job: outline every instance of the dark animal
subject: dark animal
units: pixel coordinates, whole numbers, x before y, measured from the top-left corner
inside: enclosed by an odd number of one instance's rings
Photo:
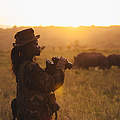
[[[13,120],[16,120],[17,118],[17,107],[16,98],[14,98],[11,102],[12,116],[13,114]]]
[[[91,53],[87,52],[89,53],[82,53],[78,54],[75,58],[74,56],[74,61],[73,68],[80,68],[89,69],[89,67],[99,67],[101,69],[109,69],[109,63],[106,57],[100,53],[90,52]]]
[[[107,57],[108,60],[111,68],[113,66],[118,66],[120,69],[120,55],[118,54],[112,54]]]

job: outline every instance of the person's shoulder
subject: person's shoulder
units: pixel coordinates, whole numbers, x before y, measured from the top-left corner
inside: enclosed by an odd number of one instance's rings
[[[39,66],[39,64],[35,62],[30,61],[32,62],[28,62],[25,66],[25,71],[30,72],[37,71],[41,71],[42,73],[43,69]]]

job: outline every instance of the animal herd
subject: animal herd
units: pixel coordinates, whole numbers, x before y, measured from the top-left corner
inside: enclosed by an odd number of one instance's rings
[[[113,54],[106,56],[105,57],[102,53],[90,52],[82,52],[84,53],[80,53],[75,57],[74,58],[73,68],[78,68],[89,69],[91,67],[98,67],[100,69],[104,69],[102,70],[106,69],[109,69],[113,66],[118,66],[116,67],[120,68],[120,54]]]

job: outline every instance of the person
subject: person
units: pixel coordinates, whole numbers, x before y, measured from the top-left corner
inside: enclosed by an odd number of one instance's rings
[[[38,44],[38,40],[40,37],[40,35],[36,35],[34,34],[34,30],[32,28],[28,28],[18,32],[15,35],[15,43],[13,43],[13,47],[11,51],[12,70],[16,77],[17,87],[17,91],[16,98],[13,102],[15,101],[16,105],[13,104],[13,108],[15,105],[16,107],[17,112],[15,112],[18,120],[51,120],[54,112],[55,114],[59,109],[59,105],[57,104],[54,92],[54,91],[64,84],[64,73],[65,69],[66,59],[62,57],[61,56],[58,62],[57,61],[56,69],[53,74],[50,74],[40,67],[39,64],[34,61],[34,57],[36,56],[40,56],[41,48]],[[56,116],[57,118],[57,113]]]

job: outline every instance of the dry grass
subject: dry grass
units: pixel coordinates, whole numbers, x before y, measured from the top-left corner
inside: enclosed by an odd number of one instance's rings
[[[60,89],[56,91],[57,100],[61,108],[59,112],[59,116],[58,120],[120,120],[120,76],[119,69],[115,67],[111,68],[113,69],[103,71],[103,70],[94,69],[86,70],[79,69],[77,70],[67,70],[66,72],[65,81],[64,85]],[[11,120],[12,116],[11,115],[10,103],[13,98],[15,97],[16,91],[16,84],[14,75],[12,74],[10,62],[10,52],[2,52],[1,50],[0,55],[0,73],[1,71],[0,78],[0,120]],[[48,57],[49,60],[52,56],[65,56],[69,61],[73,62],[73,56],[80,52],[85,51],[90,51],[88,50],[76,50],[76,51],[64,49],[61,50],[57,49],[53,50],[55,51],[46,48],[46,50],[41,53],[41,56],[37,58],[37,61],[44,69],[45,65],[45,61]],[[106,55],[108,54],[115,53],[120,53],[119,49],[117,52],[114,50],[109,51],[103,50],[99,50],[99,52],[101,52]],[[48,53],[49,50],[49,55]]]

